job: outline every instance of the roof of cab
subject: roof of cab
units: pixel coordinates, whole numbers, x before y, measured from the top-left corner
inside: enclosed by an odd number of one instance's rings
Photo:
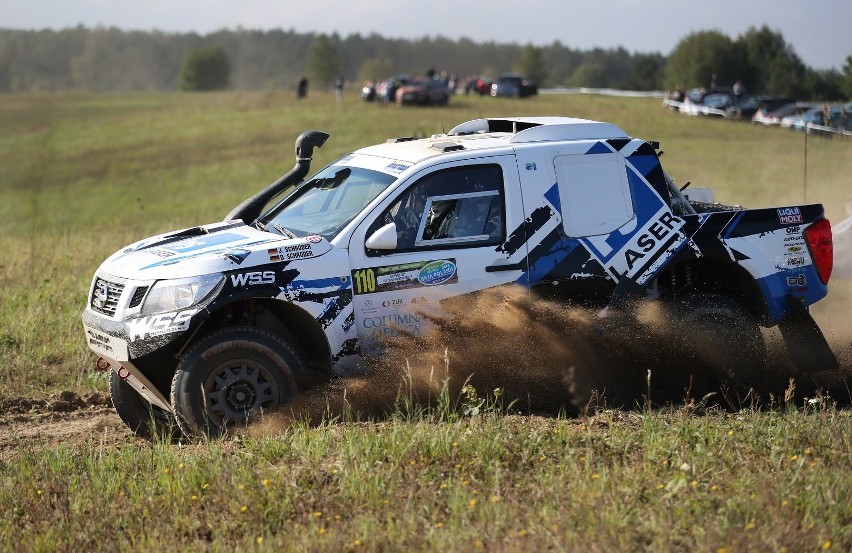
[[[356,153],[391,158],[412,163],[416,163],[425,159],[453,151],[507,148],[514,145],[541,142],[592,140],[629,137],[624,131],[614,124],[570,117],[514,117],[505,118],[476,119],[458,125],[447,133],[421,139],[392,139],[385,143],[359,149]]]

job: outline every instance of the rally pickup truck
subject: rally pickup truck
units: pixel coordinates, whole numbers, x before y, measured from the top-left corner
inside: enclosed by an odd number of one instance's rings
[[[821,205],[803,205],[751,210],[714,203],[707,190],[680,190],[662,168],[656,143],[630,137],[614,124],[566,117],[476,119],[429,138],[396,138],[346,154],[306,180],[313,152],[330,137],[322,131],[306,131],[296,139],[296,167],[230,212],[224,221],[146,238],[113,254],[96,270],[82,317],[86,340],[102,369],[109,367],[111,400],[123,421],[141,437],[161,432],[191,436],[219,436],[285,404],[302,389],[361,368],[365,358],[386,345],[386,337],[424,333],[448,300],[504,285],[522,287],[534,295],[608,313],[647,300],[679,306],[685,334],[706,328],[717,333],[728,360],[719,376],[746,387],[761,375],[767,352],[759,326],[780,328],[790,355],[804,368],[827,369],[837,362],[806,307],[826,296],[832,265],[832,232]]]

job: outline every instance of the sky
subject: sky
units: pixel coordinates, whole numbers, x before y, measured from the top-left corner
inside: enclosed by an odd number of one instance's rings
[[[79,25],[113,27],[129,30],[208,33],[223,29],[284,30],[346,35],[375,33],[388,38],[415,39],[440,36],[454,40],[468,38],[476,42],[518,43],[542,46],[558,41],[566,47],[582,50],[623,47],[633,53],[658,53],[669,55],[681,39],[696,31],[716,30],[734,39],[752,27],[766,26],[780,33],[805,64],[815,69],[842,69],[847,56],[852,55],[852,0],[453,0],[110,0],[0,0],[0,29],[60,29]]]

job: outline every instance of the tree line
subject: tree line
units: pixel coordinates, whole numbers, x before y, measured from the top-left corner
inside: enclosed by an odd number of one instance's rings
[[[842,69],[816,70],[805,65],[780,33],[766,27],[752,28],[734,39],[716,31],[698,31],[683,37],[668,57],[658,53],[632,53],[623,48],[578,50],[556,41],[541,47],[425,36],[417,39],[389,39],[376,34],[339,36],[282,30],[223,30],[208,34],[129,31],[113,28],[79,26],[60,30],[22,30],[0,29],[0,91],[13,92],[76,90],[117,91],[233,88],[238,90],[293,89],[299,77],[308,76],[312,88],[326,86],[340,76],[348,82],[382,79],[397,74],[425,74],[429,69],[456,75],[461,79],[478,74],[493,77],[505,71],[517,71],[538,80],[540,86],[594,87],[633,90],[668,90],[677,86],[708,87],[713,74],[720,85],[741,81],[749,91],[818,100],[835,100],[852,97],[852,54]]]

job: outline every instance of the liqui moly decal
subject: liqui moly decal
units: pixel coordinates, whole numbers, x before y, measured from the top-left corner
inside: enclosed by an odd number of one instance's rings
[[[803,218],[799,207],[789,207],[787,208],[781,208],[777,209],[780,224],[799,224],[803,222]]]

